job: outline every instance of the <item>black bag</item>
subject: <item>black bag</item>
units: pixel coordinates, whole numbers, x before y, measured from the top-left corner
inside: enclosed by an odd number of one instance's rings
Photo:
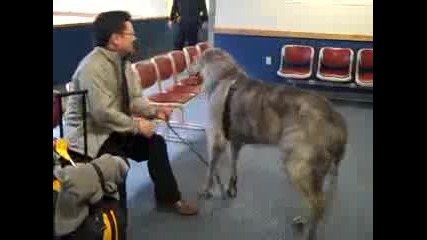
[[[106,239],[110,240],[126,240],[127,218],[126,193],[126,187],[125,182],[118,186],[119,200],[111,197],[105,196],[95,204],[89,206],[89,215],[81,225],[76,230],[65,236],[56,237],[53,230],[53,240],[102,240]],[[54,92],[54,120],[55,118],[55,114],[59,114],[59,119],[58,123],[60,128],[60,137],[63,138],[62,111],[62,98],[71,95],[83,95],[83,111],[84,145],[84,156],[80,156],[76,162],[90,162],[91,158],[87,154],[86,112],[86,99],[87,90],[83,91],[76,91],[65,93]],[[53,176],[53,218],[55,215],[55,207],[59,192],[61,191],[61,182]],[[63,167],[72,163],[62,158],[60,155],[56,154],[54,149],[54,162],[53,167]],[[92,164],[97,172],[102,188],[105,189],[104,180],[102,173],[96,165]],[[72,154],[74,158],[76,154]],[[55,119],[54,121],[54,128],[55,126]]]

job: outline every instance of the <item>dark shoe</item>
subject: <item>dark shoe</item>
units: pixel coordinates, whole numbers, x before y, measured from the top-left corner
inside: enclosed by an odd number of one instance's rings
[[[192,215],[196,215],[198,212],[198,207],[196,203],[187,201],[185,200],[181,200],[173,204],[166,205],[164,204],[157,204],[157,208],[160,210],[171,210],[181,215],[189,216]]]

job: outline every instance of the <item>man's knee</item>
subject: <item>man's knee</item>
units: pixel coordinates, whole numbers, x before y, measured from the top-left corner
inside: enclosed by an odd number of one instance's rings
[[[156,134],[154,134],[151,139],[152,143],[152,145],[154,145],[156,149],[162,149],[166,150],[166,142],[163,136]]]

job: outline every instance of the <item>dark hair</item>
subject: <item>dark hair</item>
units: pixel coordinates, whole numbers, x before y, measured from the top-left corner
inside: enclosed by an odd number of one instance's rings
[[[125,27],[125,22],[130,21],[131,17],[130,13],[125,11],[109,11],[107,12],[103,12],[98,15],[93,23],[94,33],[94,42],[95,46],[105,47],[107,45],[110,38],[113,33],[119,33],[123,31]]]

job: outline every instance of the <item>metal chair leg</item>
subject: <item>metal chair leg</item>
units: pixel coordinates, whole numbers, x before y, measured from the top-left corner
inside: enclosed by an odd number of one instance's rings
[[[169,121],[170,125],[176,128],[186,129],[190,130],[205,131],[205,126],[204,126],[200,124],[190,122],[185,120],[185,111],[184,109],[180,109],[181,114],[181,118],[180,121]]]

